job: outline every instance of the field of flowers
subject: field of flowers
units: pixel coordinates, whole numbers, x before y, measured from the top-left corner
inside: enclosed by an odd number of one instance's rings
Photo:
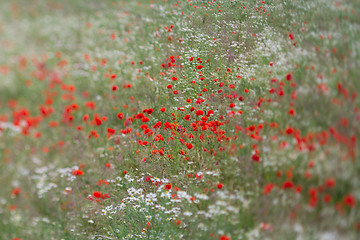
[[[0,240],[145,239],[190,239],[221,240],[250,239],[305,240],[309,239],[332,240],[360,239],[360,127],[360,1],[353,0],[122,0],[0,0]]]

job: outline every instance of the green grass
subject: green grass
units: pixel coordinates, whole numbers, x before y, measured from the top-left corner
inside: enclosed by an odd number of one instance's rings
[[[0,191],[0,232],[3,239],[274,239],[358,239],[360,226],[359,209],[359,102],[359,24],[360,5],[355,1],[239,1],[104,1],[4,0],[0,4],[0,43],[6,47],[0,49],[0,178],[3,184]],[[73,175],[73,169],[81,169],[83,175]],[[96,192],[109,195],[98,199]],[[197,117],[198,109],[204,112]],[[123,118],[116,117],[121,111]],[[116,131],[109,135],[108,129]],[[148,113],[144,109],[154,110]]]

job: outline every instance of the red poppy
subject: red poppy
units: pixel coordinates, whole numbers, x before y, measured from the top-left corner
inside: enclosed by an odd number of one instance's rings
[[[356,205],[356,201],[354,196],[350,194],[349,194],[345,196],[343,200],[344,205],[347,206],[351,207],[351,208],[355,206]]]
[[[256,162],[259,162],[260,161],[260,157],[256,154],[255,153],[252,157],[252,160]]]
[[[196,113],[197,116],[203,115],[205,113],[201,110],[197,110]]]
[[[286,133],[290,135],[291,134],[295,131],[294,130],[292,127],[288,127],[286,130]]]
[[[95,191],[94,190],[93,195],[95,198],[100,198],[102,196],[101,192],[97,191]]]
[[[292,79],[292,74],[290,73],[286,75],[286,79],[287,81],[291,81]]]
[[[72,171],[72,175],[76,176],[83,175],[84,174],[82,170],[78,169],[76,169]]]
[[[274,184],[270,183],[266,185],[265,185],[263,193],[263,195],[265,195],[269,194],[272,190],[274,186]]]
[[[335,180],[332,178],[328,178],[326,181],[325,185],[328,187],[334,187],[336,184]]]
[[[325,203],[329,203],[331,200],[331,196],[328,194],[326,194],[323,199],[323,200]]]
[[[170,190],[171,188],[171,183],[167,183],[164,187],[165,190]]]
[[[14,188],[11,193],[11,195],[16,197],[17,196],[21,193],[21,189],[19,188]]]
[[[201,69],[204,67],[202,65],[199,65],[195,67],[200,70]]]
[[[101,197],[102,199],[106,199],[110,197],[109,196],[108,194],[102,194]]]
[[[227,235],[223,235],[221,236],[220,236],[219,240],[231,240],[230,237],[226,236]]]
[[[283,187],[284,189],[289,188],[293,188],[294,184],[290,181],[287,181],[283,183]]]
[[[124,119],[125,117],[123,113],[121,112],[117,114],[117,118],[120,120]]]

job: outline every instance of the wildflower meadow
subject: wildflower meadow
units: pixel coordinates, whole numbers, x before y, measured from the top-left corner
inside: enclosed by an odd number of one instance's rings
[[[360,95],[360,1],[355,0],[39,0],[0,0],[0,240],[20,240],[153,239],[175,240],[179,239],[230,240],[345,240],[360,239]]]

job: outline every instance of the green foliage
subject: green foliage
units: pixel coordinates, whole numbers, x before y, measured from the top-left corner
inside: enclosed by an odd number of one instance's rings
[[[0,178],[3,185],[0,190],[0,233],[4,239],[294,239],[325,239],[330,235],[335,239],[356,239],[359,234],[359,127],[359,43],[359,4],[355,1],[239,1],[93,1],[7,0],[0,3],[0,43],[6,46],[0,50]]]

